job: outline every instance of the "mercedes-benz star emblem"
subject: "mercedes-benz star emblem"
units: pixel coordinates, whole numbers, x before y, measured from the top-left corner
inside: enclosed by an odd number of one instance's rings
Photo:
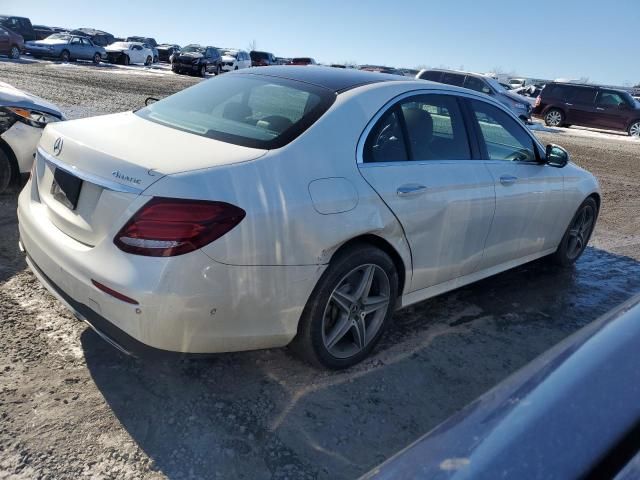
[[[64,138],[60,137],[56,139],[53,146],[53,151],[56,156],[57,156],[61,153],[63,146],[63,139]]]

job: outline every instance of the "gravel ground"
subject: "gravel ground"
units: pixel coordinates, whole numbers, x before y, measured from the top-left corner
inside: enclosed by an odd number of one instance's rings
[[[555,343],[640,290],[640,175],[638,167],[640,145],[609,134],[590,139],[560,128],[556,133],[538,133],[544,140],[565,145],[577,163],[596,173],[604,191],[603,208],[592,245],[574,268],[561,271],[539,261],[398,312],[391,330],[369,360],[344,373],[317,371],[289,355],[286,349],[219,355],[208,360],[144,363],[122,356],[74,318],[36,282],[17,250],[16,192],[0,196],[0,478],[251,478],[307,478],[338,479],[355,478],[427,431]],[[73,116],[122,111],[140,106],[147,96],[164,97],[199,80],[170,74],[127,72],[74,65],[70,67],[49,63],[0,63],[0,79],[57,103]]]

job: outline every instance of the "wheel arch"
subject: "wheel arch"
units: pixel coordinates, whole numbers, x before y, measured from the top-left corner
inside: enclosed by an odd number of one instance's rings
[[[594,192],[587,196],[587,198],[593,198],[595,201],[598,209],[598,213],[600,211],[601,201],[601,196],[599,192]]]
[[[628,122],[626,126],[626,130],[629,131],[630,128],[634,123],[639,122],[640,122],[640,117],[636,117],[638,118],[633,118],[632,120]]]
[[[333,254],[330,261],[343,251],[358,244],[365,244],[374,246],[385,252],[392,260],[397,271],[399,280],[398,291],[400,298],[403,294],[406,283],[406,274],[407,268],[400,254],[393,245],[381,236],[369,233],[357,236],[343,243]]]

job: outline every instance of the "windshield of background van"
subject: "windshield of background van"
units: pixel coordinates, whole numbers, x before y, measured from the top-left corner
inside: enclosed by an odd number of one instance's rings
[[[304,83],[260,75],[244,74],[227,74],[206,81],[166,98],[136,112],[141,117],[173,128],[227,142],[249,147],[267,149],[278,148],[288,143],[303,132],[321,116],[333,102],[335,94],[329,90]]]

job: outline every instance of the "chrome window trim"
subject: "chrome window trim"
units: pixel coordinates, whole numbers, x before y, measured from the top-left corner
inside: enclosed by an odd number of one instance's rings
[[[121,184],[117,182],[80,170],[74,166],[66,164],[47,153],[39,146],[37,150],[37,155],[43,159],[45,163],[61,169],[83,180],[99,186],[105,189],[118,192],[140,194],[144,189]]]
[[[545,149],[538,139],[522,122],[516,115],[499,102],[484,94],[456,90],[452,90],[436,88],[421,88],[402,93],[394,97],[383,105],[368,123],[359,138],[356,150],[356,162],[359,167],[370,165],[380,166],[384,166],[408,164],[433,164],[434,162],[487,161],[492,161],[488,159],[438,160],[425,160],[386,162],[365,163],[363,159],[363,152],[365,144],[369,134],[377,122],[388,110],[399,102],[405,99],[413,96],[426,94],[439,95],[448,95],[482,101],[498,108],[509,115],[529,136],[540,150],[541,155],[545,153]],[[467,135],[470,140],[475,137],[475,133],[467,131]]]

